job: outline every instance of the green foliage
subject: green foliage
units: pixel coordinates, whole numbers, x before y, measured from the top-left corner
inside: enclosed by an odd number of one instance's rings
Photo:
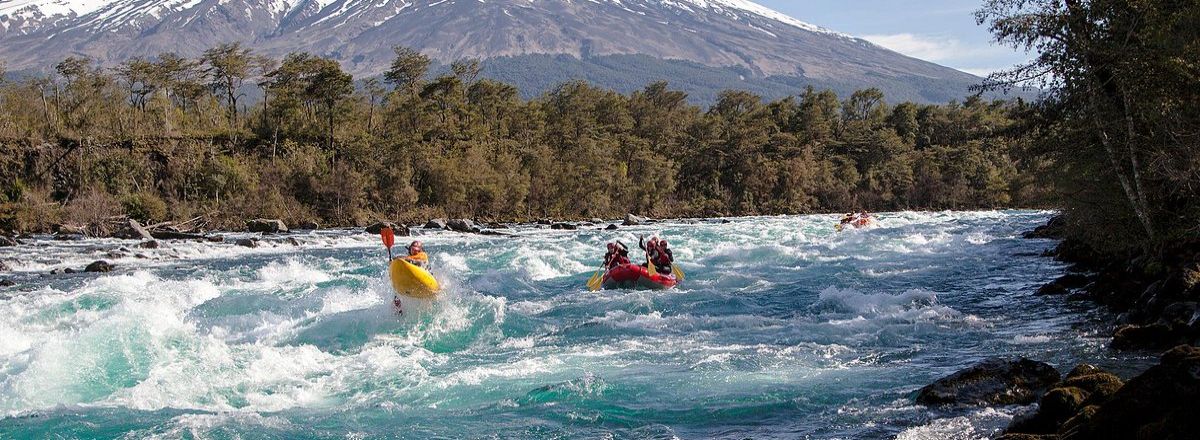
[[[292,53],[276,64],[234,44],[213,48],[197,61],[169,54],[126,62],[109,73],[78,57],[62,62],[60,76],[0,85],[0,96],[9,104],[0,109],[0,176],[12,184],[2,189],[15,228],[46,229],[45,223],[29,221],[35,199],[46,217],[84,224],[121,213],[148,222],[205,215],[213,226],[237,227],[248,217],[279,217],[291,222],[316,220],[326,225],[347,225],[382,219],[417,219],[429,215],[499,219],[615,217],[631,212],[657,216],[764,214],[852,210],[984,208],[1041,204],[1036,180],[1014,159],[1032,155],[1018,128],[1026,105],[978,100],[940,106],[903,103],[891,107],[879,89],[861,90],[840,101],[836,93],[808,88],[798,95],[768,102],[752,91],[732,90],[721,93],[708,109],[691,104],[689,95],[659,80],[624,94],[582,81],[565,82],[542,96],[525,100],[514,85],[477,78],[482,65],[471,60],[455,63],[447,75],[427,77],[429,58],[402,47],[384,85],[375,79],[356,84],[335,61],[306,53]],[[255,79],[265,98],[244,110],[238,105],[240,84]]]

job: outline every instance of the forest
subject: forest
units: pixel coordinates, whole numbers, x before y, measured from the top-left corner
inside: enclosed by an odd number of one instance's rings
[[[977,97],[936,106],[889,102],[878,89],[860,90],[847,97],[809,88],[803,94],[769,102],[747,91],[727,90],[707,109],[688,103],[688,96],[659,81],[627,96],[580,82],[568,82],[537,98],[524,100],[515,86],[481,78],[478,60],[455,61],[443,75],[430,73],[431,60],[413,49],[398,46],[392,67],[379,78],[354,78],[333,60],[302,52],[271,60],[236,42],[212,48],[194,60],[167,53],[106,68],[83,56],[63,59],[50,74],[12,78],[0,84],[0,231],[49,233],[62,224],[89,225],[123,214],[144,222],[205,217],[214,228],[241,229],[247,219],[263,217],[347,227],[382,220],[416,222],[435,217],[461,217],[492,221],[613,217],[634,213],[656,217],[680,217],[809,213],[857,210],[966,209],[1049,206],[1049,195],[1037,177],[1048,166],[1027,134],[1036,107],[1021,101],[988,101]]]

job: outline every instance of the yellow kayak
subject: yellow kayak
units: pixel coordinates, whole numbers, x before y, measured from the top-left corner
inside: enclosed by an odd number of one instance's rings
[[[429,272],[402,259],[396,259],[391,262],[389,270],[392,286],[398,294],[421,299],[431,299],[436,297],[440,287],[437,281]]]

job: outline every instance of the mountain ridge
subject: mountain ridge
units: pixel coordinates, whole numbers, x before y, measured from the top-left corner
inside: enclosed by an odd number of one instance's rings
[[[87,55],[108,66],[135,56],[152,56],[165,51],[192,57],[221,42],[240,41],[267,55],[280,56],[299,49],[339,60],[348,71],[359,76],[375,76],[388,67],[395,44],[413,47],[443,63],[463,58],[492,60],[540,55],[568,55],[582,62],[599,57],[645,55],[666,63],[685,62],[703,65],[715,74],[733,69],[745,72],[744,79],[797,78],[816,84],[845,81],[860,89],[881,84],[887,88],[899,84],[899,94],[933,103],[968,95],[968,87],[980,80],[973,75],[899,54],[853,36],[812,25],[746,0],[423,0],[121,0],[113,2],[90,0],[0,0],[0,59],[6,59],[11,69],[47,70],[49,61],[71,55]]]

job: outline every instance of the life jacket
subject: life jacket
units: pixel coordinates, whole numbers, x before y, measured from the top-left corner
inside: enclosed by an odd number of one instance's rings
[[[423,251],[416,254],[409,255],[402,258],[417,266],[422,267],[426,266],[429,261],[429,255]]]

